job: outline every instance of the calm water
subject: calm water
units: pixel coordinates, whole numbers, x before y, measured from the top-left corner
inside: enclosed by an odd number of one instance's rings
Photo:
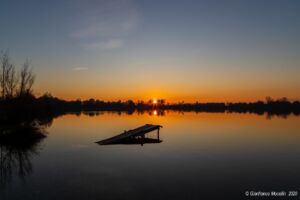
[[[47,137],[39,143],[37,147],[29,151],[21,153],[15,153],[10,166],[1,166],[1,178],[0,199],[47,199],[51,200],[64,199],[160,199],[168,200],[185,199],[199,199],[204,196],[208,199],[220,199],[231,198],[243,199],[245,191],[279,191],[300,190],[300,117],[291,116],[287,118],[274,117],[271,119],[253,114],[199,113],[180,113],[170,112],[163,116],[145,114],[141,115],[135,113],[131,115],[112,113],[102,113],[94,116],[69,114],[56,118],[47,130]],[[95,142],[147,123],[158,124],[163,126],[160,132],[161,143],[157,144],[133,145],[120,145],[100,146]],[[156,138],[156,131],[148,135]]]

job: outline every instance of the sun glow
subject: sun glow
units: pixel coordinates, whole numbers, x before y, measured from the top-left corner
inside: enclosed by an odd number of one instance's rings
[[[157,104],[157,100],[155,98],[153,101],[153,104]]]

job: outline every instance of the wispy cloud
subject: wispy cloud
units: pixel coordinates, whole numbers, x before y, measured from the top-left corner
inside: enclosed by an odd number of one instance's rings
[[[122,47],[124,43],[126,36],[132,32],[136,27],[139,21],[139,15],[136,7],[133,1],[129,0],[107,0],[97,1],[87,0],[87,2],[82,0],[76,0],[81,6],[78,11],[79,18],[74,20],[73,30],[70,34],[71,37],[79,41],[84,50],[114,49]]]
[[[121,36],[127,34],[131,31],[136,27],[138,21],[136,16],[128,16],[124,18],[126,19],[107,19],[103,20],[99,19],[99,22],[92,23],[88,23],[90,24],[84,26],[83,28],[76,30],[70,34],[72,38],[82,39],[91,38],[112,37]]]
[[[86,43],[82,45],[85,50],[99,50],[103,49],[101,50],[112,49],[121,48],[123,46],[124,42],[123,40],[119,39],[110,39],[110,40],[103,42],[87,43]]]
[[[71,69],[74,71],[84,71],[90,69],[86,67],[76,67]]]

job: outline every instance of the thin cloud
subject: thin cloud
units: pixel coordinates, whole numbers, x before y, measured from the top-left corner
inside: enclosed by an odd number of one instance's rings
[[[103,0],[105,1],[92,2],[93,6],[88,6],[80,8],[80,19],[76,20],[76,25],[73,30],[70,34],[71,37],[79,39],[86,39],[97,38],[95,39],[110,37],[119,37],[127,34],[133,30],[137,25],[139,20],[139,16],[136,7],[132,1],[128,0]]]
[[[124,41],[120,39],[111,39],[105,42],[89,43],[87,43],[83,44],[84,51],[85,50],[102,50],[117,49],[122,47],[124,43]]]
[[[71,69],[74,71],[85,71],[89,69],[90,68],[84,67],[76,67]]]

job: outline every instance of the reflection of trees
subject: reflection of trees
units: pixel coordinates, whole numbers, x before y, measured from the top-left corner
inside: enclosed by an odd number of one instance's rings
[[[51,120],[44,119],[26,120],[21,121],[16,119],[9,118],[3,119],[3,117],[0,121],[0,189],[5,187],[11,180],[14,175],[18,175],[22,180],[33,171],[31,161],[32,157],[39,153],[39,144],[46,136],[44,128],[51,125]]]

